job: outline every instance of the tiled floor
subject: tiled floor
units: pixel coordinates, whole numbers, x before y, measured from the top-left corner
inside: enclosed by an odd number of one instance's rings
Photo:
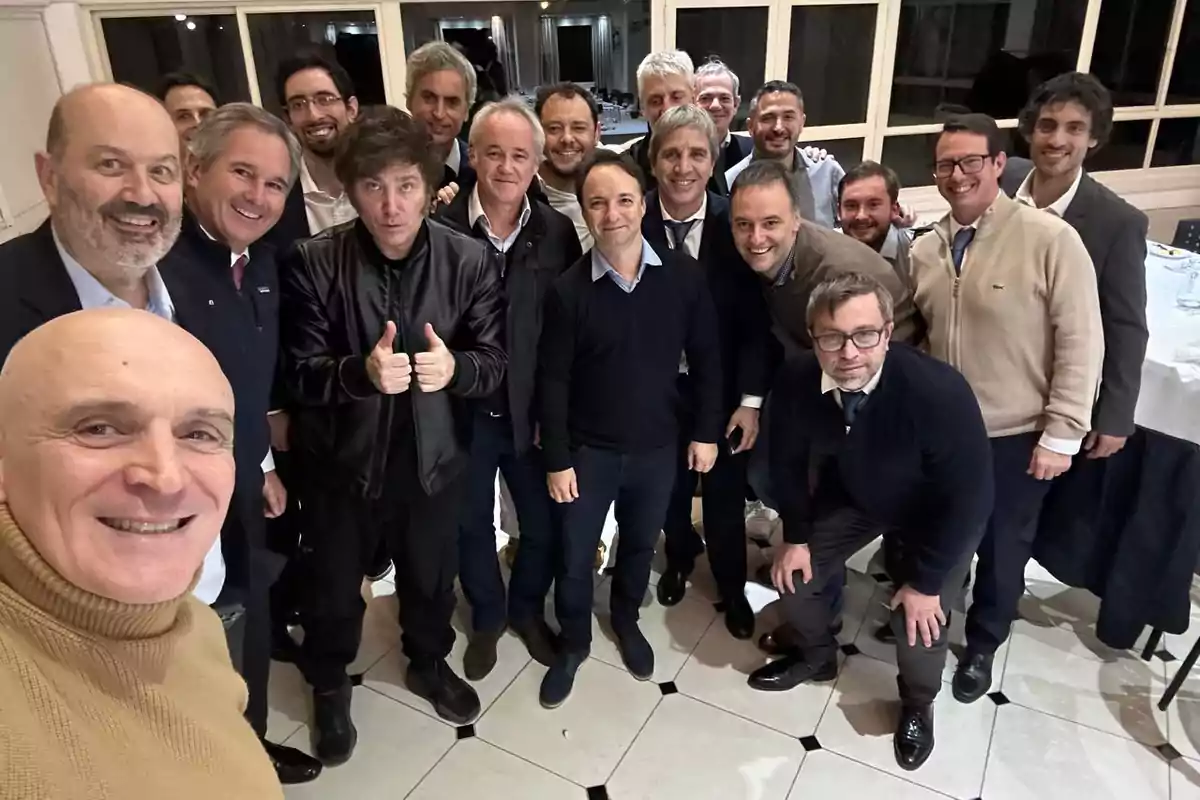
[[[891,738],[896,716],[894,655],[870,636],[883,615],[889,587],[872,580],[869,551],[854,558],[842,642],[845,659],[836,682],[803,686],[784,694],[755,693],[745,685],[746,674],[766,661],[751,643],[732,640],[714,607],[712,578],[702,560],[685,601],[664,609],[647,593],[642,624],[658,655],[655,680],[641,684],[626,673],[605,626],[606,580],[598,578],[595,642],[568,703],[550,712],[537,704],[537,688],[544,671],[511,635],[504,637],[496,670],[477,686],[485,711],[473,726],[452,727],[404,689],[392,585],[374,584],[357,671],[364,674],[353,701],[360,742],[353,759],[312,784],[287,789],[287,798],[460,800],[506,798],[517,800],[638,800],[795,800],[838,796],[887,800],[1077,800],[1200,800],[1200,676],[1188,682],[1167,714],[1154,706],[1200,628],[1180,637],[1166,637],[1159,657],[1144,663],[1132,652],[1114,652],[1097,641],[1091,628],[1098,602],[1083,591],[1064,588],[1032,564],[1020,622],[996,661],[993,693],[970,707],[955,702],[947,689],[936,703],[937,748],[922,770],[906,774],[893,762]],[[271,739],[309,748],[307,689],[293,666],[273,665]],[[460,672],[465,637],[461,632],[451,662]],[[773,624],[774,608],[759,617],[760,632]],[[962,642],[961,613],[951,632]],[[751,546],[752,566],[763,557]]]

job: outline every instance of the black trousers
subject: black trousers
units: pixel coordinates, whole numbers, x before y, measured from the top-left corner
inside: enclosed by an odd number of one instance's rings
[[[666,556],[668,565],[687,574],[691,572],[696,556],[707,547],[713,574],[722,598],[736,597],[743,594],[747,571],[745,516],[746,469],[749,453],[730,454],[723,443],[719,444],[720,452],[712,470],[702,476],[686,467],[687,447],[690,441],[685,441],[677,454],[678,469],[664,526]],[[692,525],[692,501],[698,479],[702,488],[704,543]]]
[[[995,505],[979,548],[972,604],[967,614],[966,633],[968,650],[981,653],[994,653],[1007,638],[1025,588],[1025,568],[1030,559],[1042,506],[1053,482],[1038,480],[1026,472],[1041,435],[1039,431],[991,439],[995,487]]]
[[[305,633],[300,667],[315,691],[328,691],[346,684],[346,667],[355,659],[361,639],[365,603],[362,597],[363,565],[383,540],[387,543],[396,566],[395,580],[404,653],[415,668],[426,667],[448,656],[456,637],[450,623],[455,606],[454,581],[457,568],[457,531],[463,483],[459,478],[434,495],[427,495],[415,477],[415,456],[412,464],[403,470],[404,476],[388,477],[382,497],[372,500],[341,489],[315,488],[305,493],[304,531],[307,542],[309,585],[301,615]]]
[[[831,611],[827,588],[831,581],[840,585],[844,578],[846,560],[860,549],[888,531],[853,508],[846,508],[817,520],[809,544],[813,577],[808,584],[803,583],[799,571],[793,574],[795,593],[782,593],[782,607],[786,619],[796,636],[796,642],[805,659],[816,665],[837,659],[837,641],[830,629]],[[947,622],[938,639],[929,648],[918,638],[916,645],[908,645],[905,615],[901,606],[892,612],[890,624],[896,636],[899,673],[897,680],[900,699],[907,704],[920,705],[932,703],[940,690],[949,641],[948,631],[951,609],[959,594],[965,574],[970,568],[971,559],[968,552],[946,578],[940,593],[941,606]],[[903,585],[906,566],[897,563],[897,585]],[[971,532],[963,531],[964,536],[972,536]]]
[[[299,612],[302,597],[308,582],[304,576],[301,543],[300,505],[303,483],[299,471],[299,463],[288,451],[275,451],[274,456],[276,473],[286,488],[288,497],[285,513],[276,518],[266,520],[266,542],[267,548],[285,559],[285,566],[280,576],[271,587],[269,593],[271,621],[276,625],[284,624]]]
[[[678,453],[674,444],[651,451],[627,454],[583,446],[573,453],[579,497],[571,503],[559,504],[562,543],[555,587],[556,615],[561,627],[564,651],[583,652],[590,650],[596,550],[609,506],[614,504],[619,534],[612,583],[610,607],[614,629],[636,624],[649,577],[657,540],[664,521],[674,481]]]

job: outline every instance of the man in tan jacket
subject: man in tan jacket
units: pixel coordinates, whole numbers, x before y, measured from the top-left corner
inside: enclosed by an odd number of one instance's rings
[[[939,191],[951,206],[950,213],[912,247],[916,304],[928,324],[929,351],[962,371],[978,398],[991,441],[995,483],[995,507],[979,550],[974,596],[966,623],[967,647],[954,676],[953,693],[960,702],[972,703],[990,690],[993,654],[1008,635],[1018,607],[1040,508],[1053,480],[1068,469],[1090,427],[1104,352],[1095,271],[1077,232],[1059,218],[1016,203],[1000,192],[999,182],[1005,163],[1000,132],[990,116],[969,114],[947,121],[936,145],[935,175]]]

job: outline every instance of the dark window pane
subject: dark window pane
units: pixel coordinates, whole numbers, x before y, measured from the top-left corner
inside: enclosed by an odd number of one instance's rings
[[[676,13],[676,47],[687,52],[697,67],[711,56],[719,56],[739,77],[742,103],[731,128],[735,130],[745,129],[744,122],[753,93],[764,81],[767,43],[768,11],[766,7],[679,9]]]
[[[851,5],[847,6],[800,6],[792,8],[787,79],[800,86],[804,96],[806,125],[833,125],[865,122],[871,73],[877,7],[873,5]]]
[[[812,141],[801,141],[799,146],[823,148],[847,170],[856,165],[862,161],[864,139],[859,138],[847,139]]]
[[[903,188],[934,185],[932,160],[938,133],[913,135],[893,136],[885,138],[880,162],[890,167],[896,172]]]
[[[277,112],[282,111],[276,84],[276,73],[281,62],[299,52],[318,51],[327,57],[335,59],[349,74],[355,86],[355,93],[361,105],[386,103],[377,30],[373,11],[333,11],[320,12],[276,14],[249,14],[247,20],[263,106]]]
[[[1024,2],[932,3],[925,0],[902,0],[889,119],[891,125],[919,124],[937,120],[956,107],[965,107],[1000,119],[1015,118],[1025,103],[1030,87],[1076,66],[1087,0],[1028,0]]]
[[[187,16],[181,20],[174,16],[102,19],[101,23],[114,81],[130,84],[149,92],[155,91],[163,75],[171,71],[184,70],[211,81],[218,92],[217,103],[251,100],[236,19],[234,15],[208,15],[204,16]]]
[[[1090,70],[1113,92],[1114,104],[1118,106],[1151,105],[1155,104],[1162,63],[1174,2],[1137,0],[1104,0],[1099,20]]]
[[[1152,157],[1151,167],[1197,164],[1200,164],[1200,118],[1161,119]]]
[[[1171,104],[1183,104],[1200,103],[1200,0],[1190,0],[1185,10],[1183,22],[1168,89],[1167,102]]]
[[[1109,142],[1102,148],[1086,159],[1084,165],[1086,169],[1093,172],[1111,170],[1141,169],[1149,140],[1151,125],[1150,120],[1115,122]]]
[[[593,29],[591,25],[576,25],[559,25],[556,30],[560,57],[560,75],[565,80],[582,83],[592,83],[594,79],[594,68],[592,51]]]

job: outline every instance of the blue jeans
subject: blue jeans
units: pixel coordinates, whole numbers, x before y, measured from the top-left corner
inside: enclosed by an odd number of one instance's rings
[[[574,467],[579,495],[573,502],[557,506],[562,516],[562,556],[556,578],[556,614],[560,624],[564,652],[587,652],[590,648],[596,550],[609,506],[614,503],[619,535],[612,581],[610,606],[613,628],[619,630],[637,623],[642,599],[648,586],[651,564],[670,500],[679,456],[675,443],[652,451],[628,454],[584,446],[574,452]]]
[[[498,631],[509,621],[517,625],[544,616],[544,602],[551,585],[556,557],[553,512],[540,450],[533,447],[520,455],[516,454],[510,419],[480,411],[474,415],[473,434],[466,483],[466,498],[459,528],[459,578],[472,611],[472,626],[475,631]],[[505,590],[496,551],[494,520],[496,470],[503,476],[512,497],[520,529],[520,541],[510,579],[506,612]]]

